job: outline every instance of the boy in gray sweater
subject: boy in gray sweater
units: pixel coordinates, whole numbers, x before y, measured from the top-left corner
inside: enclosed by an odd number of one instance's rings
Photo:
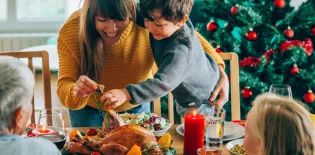
[[[153,54],[158,70],[153,79],[148,79],[148,80],[138,84],[129,84],[123,89],[117,89],[106,92],[103,96],[101,100],[106,100],[105,105],[112,108],[117,107],[126,101],[130,101],[130,103],[135,104],[147,102],[163,96],[171,91],[176,101],[180,106],[185,108],[192,107],[199,107],[204,102],[209,103],[208,101],[219,79],[219,70],[215,61],[206,53],[204,51],[196,35],[192,24],[188,18],[193,4],[193,0],[140,0],[140,5],[141,11],[144,17],[144,23],[150,34],[150,41]]]

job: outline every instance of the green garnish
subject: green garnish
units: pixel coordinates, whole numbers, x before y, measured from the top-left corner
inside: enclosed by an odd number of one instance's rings
[[[110,120],[114,119],[112,117],[112,116],[105,111],[103,110],[104,104],[105,102],[98,101],[96,97],[96,94],[93,94],[94,100],[96,101],[97,107],[97,108],[102,116],[103,116],[106,128],[109,129],[110,127]]]

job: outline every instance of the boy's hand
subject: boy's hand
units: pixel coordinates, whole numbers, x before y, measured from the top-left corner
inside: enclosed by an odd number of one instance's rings
[[[223,107],[223,106],[228,100],[229,89],[229,85],[228,78],[224,70],[220,64],[219,66],[220,74],[220,78],[214,90],[211,95],[210,99],[210,103],[216,106],[217,107]],[[217,100],[215,100],[219,94],[220,98]]]
[[[81,98],[84,98],[96,92],[97,84],[96,82],[92,80],[88,77],[84,75],[81,75],[77,81],[76,80],[74,91],[74,95]]]
[[[114,109],[119,106],[126,102],[127,101],[131,100],[131,98],[127,90],[125,88],[123,89],[114,89],[106,92],[102,95],[101,100],[102,102],[105,101],[104,108],[107,109]]]

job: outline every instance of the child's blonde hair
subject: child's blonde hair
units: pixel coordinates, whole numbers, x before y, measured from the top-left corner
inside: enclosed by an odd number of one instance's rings
[[[266,93],[259,96],[253,101],[253,112],[257,112],[257,120],[253,126],[253,132],[254,136],[258,138],[263,144],[263,150],[264,154],[269,155],[314,155],[315,140],[314,136],[314,128],[308,112],[304,107],[297,102],[292,99],[283,97],[277,96],[273,94]]]

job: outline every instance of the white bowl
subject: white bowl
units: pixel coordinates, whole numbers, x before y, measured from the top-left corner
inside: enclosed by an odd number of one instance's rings
[[[172,125],[169,121],[166,121],[166,124],[165,129],[156,131],[153,131],[153,133],[156,137],[160,137],[164,135],[170,128]]]
[[[227,150],[228,150],[231,155],[243,155],[241,154],[235,153],[231,151],[231,147],[232,149],[236,144],[241,145],[243,145],[244,138],[240,139],[239,139],[228,142],[226,145]]]

